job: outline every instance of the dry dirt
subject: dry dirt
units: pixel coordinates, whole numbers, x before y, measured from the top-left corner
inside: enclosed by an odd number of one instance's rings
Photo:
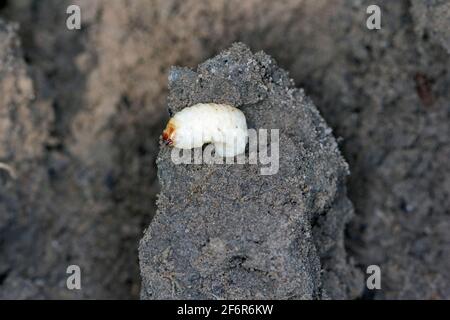
[[[363,272],[369,264],[381,265],[383,290],[364,292],[362,298],[450,298],[449,259],[450,121],[450,2],[445,0],[378,1],[382,11],[382,29],[370,32],[365,26],[366,8],[372,2],[364,0],[291,0],[280,2],[265,0],[168,1],[78,0],[82,13],[82,30],[70,31],[65,28],[67,1],[49,0],[0,1],[0,101],[0,162],[15,170],[16,180],[6,170],[0,169],[0,298],[139,298],[140,282],[137,247],[139,240],[155,213],[155,200],[159,190],[155,162],[158,151],[158,138],[167,118],[166,101],[169,68],[174,65],[193,67],[239,40],[255,51],[263,50],[276,59],[313,101],[334,132],[352,174],[348,182],[349,197],[355,207],[355,216],[346,233],[347,253]],[[79,264],[83,272],[83,290],[69,292],[65,286],[67,264]]]

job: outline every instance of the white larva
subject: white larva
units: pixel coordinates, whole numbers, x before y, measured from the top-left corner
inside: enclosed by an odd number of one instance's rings
[[[166,144],[182,149],[188,149],[197,148],[207,143],[214,144],[216,155],[223,157],[232,157],[244,153],[247,142],[247,129],[246,118],[242,111],[234,107],[225,104],[205,103],[200,103],[184,109],[174,115],[169,121],[163,133],[163,138]]]

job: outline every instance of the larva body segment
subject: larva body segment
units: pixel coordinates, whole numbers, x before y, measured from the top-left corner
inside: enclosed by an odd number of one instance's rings
[[[163,138],[166,143],[180,149],[189,149],[201,147],[204,143],[214,143],[216,155],[230,157],[244,153],[247,141],[247,129],[246,118],[242,111],[234,107],[224,104],[206,103],[201,103],[184,109],[173,116],[168,123],[163,133]]]

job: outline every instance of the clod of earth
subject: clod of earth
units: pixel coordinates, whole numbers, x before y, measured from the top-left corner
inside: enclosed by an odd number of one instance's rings
[[[246,116],[249,128],[280,131],[279,170],[276,174],[263,176],[258,173],[258,165],[246,164],[199,165],[175,164],[170,159],[170,148],[162,146],[157,162],[159,179],[162,187],[158,202],[158,212],[141,241],[139,250],[142,281],[141,298],[146,299],[214,299],[218,298],[239,299],[286,299],[355,298],[364,284],[359,273],[348,263],[343,244],[344,227],[353,214],[353,208],[346,195],[345,181],[349,171],[329,128],[309,98],[299,89],[295,88],[287,73],[276,65],[272,58],[262,52],[254,54],[243,44],[235,44],[228,50],[201,64],[196,71],[173,67],[169,76],[169,111],[174,113],[202,101],[238,106]]]

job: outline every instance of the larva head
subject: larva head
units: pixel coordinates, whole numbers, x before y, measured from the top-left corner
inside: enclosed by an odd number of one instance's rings
[[[200,147],[205,143],[210,141],[205,138],[203,124],[199,123],[189,112],[184,112],[182,111],[174,115],[174,117],[170,119],[163,133],[163,139],[166,145],[167,145],[182,149],[188,149]]]
[[[170,119],[164,131],[163,132],[163,139],[166,144],[171,146],[172,145],[174,144],[174,140],[176,129],[176,127],[173,119],[174,118]]]

